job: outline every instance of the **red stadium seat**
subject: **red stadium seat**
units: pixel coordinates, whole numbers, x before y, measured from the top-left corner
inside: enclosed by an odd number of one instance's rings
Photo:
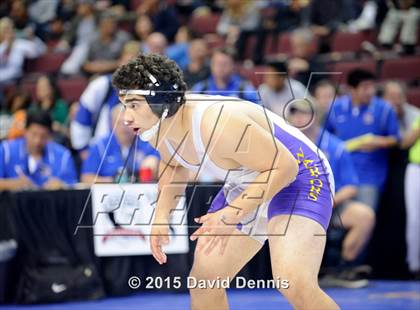
[[[142,0],[130,0],[130,6],[131,10],[135,11],[142,2]]]
[[[36,84],[36,79],[31,77],[32,78],[27,79],[23,79],[21,83],[21,88],[26,91],[31,95],[32,100],[36,100],[35,96]]]
[[[381,80],[393,79],[397,79],[407,81],[414,81],[420,79],[420,56],[415,56],[411,57],[407,57],[396,59],[390,59],[385,61],[383,65],[381,76]]]
[[[31,59],[27,61],[26,67],[26,71],[32,73],[36,72],[43,73],[54,73],[58,72],[62,64],[68,56],[68,53],[48,53],[44,55],[35,59]]]
[[[81,76],[77,76],[79,77],[75,77],[67,79],[59,79],[59,80],[57,84],[63,98],[64,99],[69,103],[78,100],[86,87],[88,83],[88,81],[85,77]]]
[[[372,37],[369,32],[350,33],[348,32],[336,32],[333,37],[331,48],[333,52],[360,52],[363,41],[372,41]]]
[[[216,14],[208,14],[210,15],[205,15],[193,16],[190,23],[190,29],[200,35],[206,34],[209,33],[216,33],[217,24],[218,24],[220,17],[220,15]]]
[[[290,34],[288,33],[284,33],[280,35],[277,42],[277,47],[276,52],[279,53],[290,54],[291,52]]]
[[[265,71],[265,66],[255,66],[249,69],[241,66],[242,67],[238,67],[238,71],[241,76],[249,81],[253,84],[253,86],[257,88],[262,82],[263,80],[263,75]]]
[[[415,87],[417,88],[412,88],[407,91],[407,99],[408,103],[409,103],[420,108],[420,87]]]
[[[347,82],[347,77],[350,72],[355,69],[361,69],[369,71],[374,74],[376,75],[376,71],[377,65],[375,61],[371,60],[372,61],[350,62],[339,62],[334,64],[330,67],[331,77],[335,82],[338,82],[346,84]]]

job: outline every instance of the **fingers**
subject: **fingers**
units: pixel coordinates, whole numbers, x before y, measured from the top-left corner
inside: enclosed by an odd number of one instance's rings
[[[220,255],[223,255],[225,251],[227,244],[230,238],[226,237],[222,238],[220,247],[219,252]]]
[[[201,224],[206,222],[213,217],[213,214],[211,213],[207,213],[209,214],[206,214],[200,217],[194,219],[195,222],[197,223],[201,223]]]
[[[199,237],[203,235],[211,230],[211,227],[206,225],[203,225],[198,229],[190,236],[190,240],[193,241],[197,240],[198,238]]]
[[[170,243],[169,242],[169,237],[166,235],[155,235],[150,237],[150,242],[152,254],[153,256],[159,264],[163,264],[167,262],[167,257],[165,253],[164,253],[162,249],[162,245]]]

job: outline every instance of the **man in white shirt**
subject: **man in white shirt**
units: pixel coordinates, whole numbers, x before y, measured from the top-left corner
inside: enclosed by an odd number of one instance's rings
[[[287,66],[282,62],[271,62],[267,64],[267,68],[263,77],[264,83],[259,88],[260,97],[264,106],[280,116],[285,117],[287,109],[287,103],[295,99],[301,99],[306,97],[307,93],[306,87],[300,82],[289,77],[287,73]]]
[[[47,50],[46,45],[38,38],[34,36],[32,38],[26,39],[15,38],[15,31],[13,22],[9,17],[0,18],[0,86],[11,84],[17,79],[21,77],[25,58],[35,58],[41,55]]]

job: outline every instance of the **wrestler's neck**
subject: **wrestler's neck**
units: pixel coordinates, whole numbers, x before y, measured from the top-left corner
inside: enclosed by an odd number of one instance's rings
[[[188,109],[184,103],[174,115],[163,120],[160,125],[159,133],[159,137],[155,136],[154,140],[159,139],[159,145],[163,140],[168,140],[175,145],[179,145],[186,135],[190,130],[190,126],[187,125],[192,122],[188,122]]]

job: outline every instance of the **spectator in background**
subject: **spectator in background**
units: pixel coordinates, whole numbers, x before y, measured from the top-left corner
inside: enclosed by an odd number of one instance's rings
[[[327,131],[321,131],[320,122],[324,117],[317,103],[313,107],[309,107],[309,102],[301,100],[293,104],[289,118],[292,124],[300,128],[322,151],[326,156],[333,172],[335,184],[334,209],[330,226],[327,233],[329,245],[325,254],[327,265],[331,266],[328,273],[319,280],[323,286],[336,286],[350,288],[360,288],[368,285],[368,280],[358,275],[355,261],[366,245],[369,240],[375,224],[375,213],[369,206],[356,200],[359,183],[359,179],[350,154],[349,154],[343,141]]]
[[[250,101],[257,103],[259,100],[257,92],[250,82],[242,78],[237,74],[235,72],[235,65],[234,61],[235,55],[234,51],[230,48],[221,48],[215,50],[211,58],[211,73],[210,77],[194,85],[192,89],[193,92],[204,93],[209,93],[214,95],[229,96],[235,97]]]
[[[264,82],[258,89],[263,105],[280,116],[285,117],[285,113],[287,108],[287,104],[294,99],[301,99],[307,97],[307,92],[306,87],[299,82],[293,79],[288,77],[286,64],[282,62],[269,62],[266,67],[266,70],[263,75]]]
[[[156,54],[165,55],[168,44],[166,37],[163,34],[158,32],[154,32],[147,37],[146,43],[143,47],[143,52],[148,53],[152,53]]]
[[[325,67],[318,59],[316,55],[317,46],[317,41],[310,29],[297,29],[291,33],[290,44],[291,42],[291,56],[288,62],[288,71],[290,76],[294,78],[310,89],[312,89],[320,80],[326,77],[319,73],[325,72]]]
[[[210,70],[208,53],[208,49],[207,42],[203,39],[195,39],[191,41],[188,52],[189,54],[189,62],[187,66],[184,70],[184,79],[189,89],[194,85],[199,82],[208,78],[210,74]]]
[[[77,5],[76,14],[70,21],[66,31],[56,47],[57,50],[65,51],[72,50],[70,55],[63,64],[61,68],[61,73],[66,74],[76,74],[80,72],[81,67],[85,61],[88,55],[90,42],[92,41],[95,35],[96,26],[94,6],[94,1],[88,0],[79,0]]]
[[[7,106],[10,107],[11,123],[8,131],[7,138],[10,139],[15,139],[23,136],[25,132],[25,126],[27,111],[28,107],[30,106],[31,100],[30,94],[23,90],[19,88],[7,99]]]
[[[322,118],[328,116],[329,111],[337,94],[337,86],[332,83],[331,81],[327,80],[322,80],[317,83],[313,91],[313,96],[317,103],[319,109],[321,113]],[[321,123],[323,123],[325,119],[321,119]]]
[[[36,26],[34,22],[30,18],[27,9],[25,1],[21,0],[12,0],[10,11],[8,16],[13,22],[15,29],[17,38],[23,38],[32,37],[36,30]]]
[[[35,93],[35,100],[27,111],[35,113],[41,110],[48,112],[50,114],[52,121],[52,127],[55,140],[63,144],[67,137],[68,132],[66,127],[69,111],[68,103],[63,100],[60,95],[59,90],[54,80],[50,76],[42,75],[37,79]]]
[[[60,1],[58,0],[39,0],[35,1],[31,1],[28,7],[28,12],[31,20],[36,23],[36,35],[45,41],[47,36],[49,23],[56,18],[57,9]]]
[[[46,46],[39,38],[31,36],[26,39],[15,38],[15,32],[14,25],[11,19],[6,17],[0,18],[0,87],[14,83],[18,79],[22,76],[24,62],[25,58],[35,58],[46,52]]]
[[[414,54],[418,38],[417,31],[418,33],[418,24],[420,13],[420,5],[419,1],[413,0],[394,0],[390,1],[387,1],[390,7],[382,24],[378,38],[379,43],[388,48],[392,48],[395,39],[401,27],[400,38],[400,42],[403,46],[403,51],[408,54]]]
[[[33,114],[29,114],[27,118],[25,134],[23,138],[3,142],[0,146],[0,190],[21,190],[31,188],[56,189],[64,188],[77,182],[76,172],[72,157],[69,150],[51,140],[52,121],[48,113],[43,111]]]
[[[137,17],[135,25],[135,33],[136,39],[142,42],[146,42],[147,39],[152,32],[153,34],[153,25],[151,20],[149,16],[145,15],[141,15]]]
[[[269,4],[269,8],[273,9],[274,13],[268,15],[260,19],[260,24],[257,30],[257,39],[254,50],[254,61],[257,65],[263,62],[266,38],[270,34],[277,36],[281,33],[286,31],[290,32],[306,24],[308,3],[298,0],[292,0],[290,1],[274,1]]]
[[[255,32],[259,24],[260,18],[260,12],[255,1],[243,0],[227,0],[222,14],[217,27],[217,33],[226,38],[226,43],[231,46],[236,46],[240,59],[242,58],[242,54],[245,48],[247,39]]]
[[[111,12],[104,12],[99,23],[99,31],[92,40],[89,45],[89,49],[87,59],[82,68],[89,74],[101,74],[111,72],[117,68],[119,64],[118,58],[120,57],[123,46],[130,39],[130,35],[124,31],[118,30],[116,17]]]
[[[309,18],[312,32],[320,39],[320,52],[323,53],[330,52],[330,48],[329,43],[333,33],[338,30],[351,20],[356,18],[355,4],[353,0],[337,0],[333,1],[327,0],[312,0],[310,6],[310,16]]]
[[[81,175],[81,181],[85,183],[104,182],[126,182],[130,180],[133,182],[139,175],[140,169],[150,169],[151,180],[157,178],[157,170],[159,159],[159,153],[147,142],[141,140],[130,127],[124,125],[124,119],[121,107],[118,105],[113,108],[112,113],[113,132],[90,146],[87,158],[82,164]],[[134,149],[130,149],[134,142]]]
[[[416,107],[408,103],[407,104],[406,91],[406,86],[400,82],[396,81],[389,81],[385,83],[384,88],[383,97],[387,102],[391,104],[396,112],[399,122],[401,135],[405,135],[409,131],[410,131],[415,121],[420,114],[420,110]]]
[[[188,62],[188,49],[189,45],[188,40],[189,36],[188,31],[186,27],[181,27],[177,33],[176,40],[173,44],[169,46],[166,37],[162,33],[156,32],[150,34],[142,50],[146,53],[152,53],[156,54],[165,55],[176,62],[183,69],[187,66]]]
[[[179,27],[179,24],[176,13],[173,7],[165,2],[167,1],[151,0],[143,0],[136,10],[138,15],[148,15],[152,22],[154,31],[162,33],[166,38],[168,42],[172,42],[174,39]]]
[[[362,6],[361,11],[359,15],[356,19],[350,21],[348,24],[347,30],[351,32],[358,32],[362,31],[371,30],[375,28],[376,24],[376,19],[378,11],[378,5],[377,0],[364,0],[358,2],[362,2]]]
[[[388,101],[395,109],[399,120],[400,130],[402,136],[401,147],[404,149],[409,149],[409,162],[406,168],[405,177],[405,195],[406,217],[406,232],[407,254],[407,262],[410,270],[415,276],[420,277],[420,244],[419,240],[420,232],[420,201],[419,197],[420,189],[419,185],[420,169],[420,110],[407,102],[405,85],[396,81],[387,81],[384,86],[384,99]]]
[[[87,155],[86,150],[93,137],[96,140],[109,135],[111,128],[111,117],[110,113],[113,107],[117,105],[119,101],[117,93],[111,84],[111,74],[105,74],[91,81],[81,96],[79,102],[75,118],[70,125],[70,135],[73,148],[81,152],[82,160]],[[126,63],[131,59],[137,56],[140,50],[140,44],[136,41],[130,41],[124,45],[123,51],[119,61],[119,65]]]
[[[95,26],[96,28],[95,20],[94,1],[88,0],[78,0],[77,3],[76,14],[70,21],[66,31],[57,46],[57,48],[64,50],[69,50],[72,46],[76,46],[82,44],[88,44],[93,37],[95,33]]]
[[[342,140],[346,142],[347,148],[351,150],[351,156],[360,180],[360,185],[357,197],[356,199],[370,206],[376,211],[377,209],[379,196],[384,185],[386,179],[388,168],[388,154],[387,149],[396,145],[400,138],[399,134],[398,121],[395,111],[388,103],[375,96],[376,87],[374,82],[375,78],[373,74],[367,71],[359,69],[355,69],[349,73],[347,83],[350,88],[350,93],[337,99],[334,103],[332,110],[325,124],[327,130],[336,135]]]

